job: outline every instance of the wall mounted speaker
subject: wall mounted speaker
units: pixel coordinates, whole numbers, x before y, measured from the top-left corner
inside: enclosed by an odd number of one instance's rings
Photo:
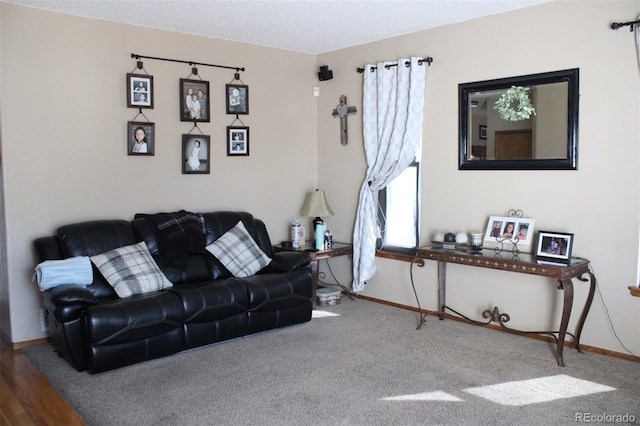
[[[333,78],[333,73],[329,68],[328,66],[320,66],[320,70],[318,74],[318,77],[320,81],[324,81],[329,80]]]

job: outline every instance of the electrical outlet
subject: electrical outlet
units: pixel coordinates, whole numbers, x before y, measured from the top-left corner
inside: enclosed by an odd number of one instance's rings
[[[46,333],[49,329],[49,320],[47,312],[45,308],[41,308],[40,311],[40,321],[41,331]]]

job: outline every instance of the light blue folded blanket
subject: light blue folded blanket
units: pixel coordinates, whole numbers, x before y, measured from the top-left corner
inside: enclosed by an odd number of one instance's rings
[[[42,262],[36,266],[33,280],[37,280],[40,291],[45,291],[51,288],[61,285],[71,285],[89,286],[93,281],[93,276],[91,263],[89,257],[85,256],[78,256],[61,260],[49,260]]]

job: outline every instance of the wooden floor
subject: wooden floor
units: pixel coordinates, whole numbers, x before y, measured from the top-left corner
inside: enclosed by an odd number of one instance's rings
[[[19,350],[12,350],[10,346],[4,339],[0,339],[0,425],[13,426],[44,425],[56,425],[73,426],[86,424],[79,416],[54,389],[25,355]]]

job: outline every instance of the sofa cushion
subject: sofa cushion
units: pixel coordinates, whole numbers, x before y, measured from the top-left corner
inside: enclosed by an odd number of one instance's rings
[[[121,220],[96,220],[61,226],[58,230],[57,234],[65,258],[77,256],[92,256],[123,246],[137,243],[134,232],[129,221]]]
[[[184,314],[180,298],[168,290],[151,294],[134,296],[130,298],[113,300],[85,308],[84,321],[85,349],[88,355],[87,366],[89,372],[94,373],[176,353],[184,349],[184,332],[183,328]]]
[[[286,273],[278,273],[264,274],[243,278],[241,280],[247,288],[248,298],[248,310],[251,312],[274,312],[278,310],[297,305],[310,301],[312,296],[311,273],[310,269],[306,268],[297,271]]]
[[[49,257],[41,260],[67,258],[77,256],[91,256],[106,252],[113,249],[139,242],[129,221],[115,219],[117,220],[100,220],[88,221],[61,226],[57,232],[57,244],[62,252],[60,257]],[[92,285],[87,287],[99,300],[109,300],[118,298],[116,292],[101,275],[98,270],[93,268],[94,278]],[[49,247],[50,251],[54,247]]]
[[[214,242],[227,231],[235,226],[238,221],[242,221],[252,238],[259,244],[260,240],[255,233],[255,220],[251,214],[246,212],[230,211],[213,212],[203,213],[206,231],[205,236],[205,246]],[[233,277],[226,267],[214,256],[205,250],[208,260],[208,264],[210,271],[210,278],[214,280]],[[269,253],[261,245],[262,252]]]
[[[172,283],[166,278],[151,256],[144,241],[137,244],[122,247],[91,257],[91,260],[120,297],[123,298],[138,294],[143,294],[160,290],[165,288],[172,287]]]
[[[247,277],[253,275],[269,264],[271,260],[260,248],[248,232],[242,221],[238,221],[236,225],[211,244],[206,247],[206,250],[210,252],[236,277]]]
[[[247,288],[239,278],[229,278],[212,281],[176,285],[167,291],[179,295],[182,302],[185,317],[184,323],[185,348],[192,348],[246,335],[247,331],[247,315],[248,299]]]

